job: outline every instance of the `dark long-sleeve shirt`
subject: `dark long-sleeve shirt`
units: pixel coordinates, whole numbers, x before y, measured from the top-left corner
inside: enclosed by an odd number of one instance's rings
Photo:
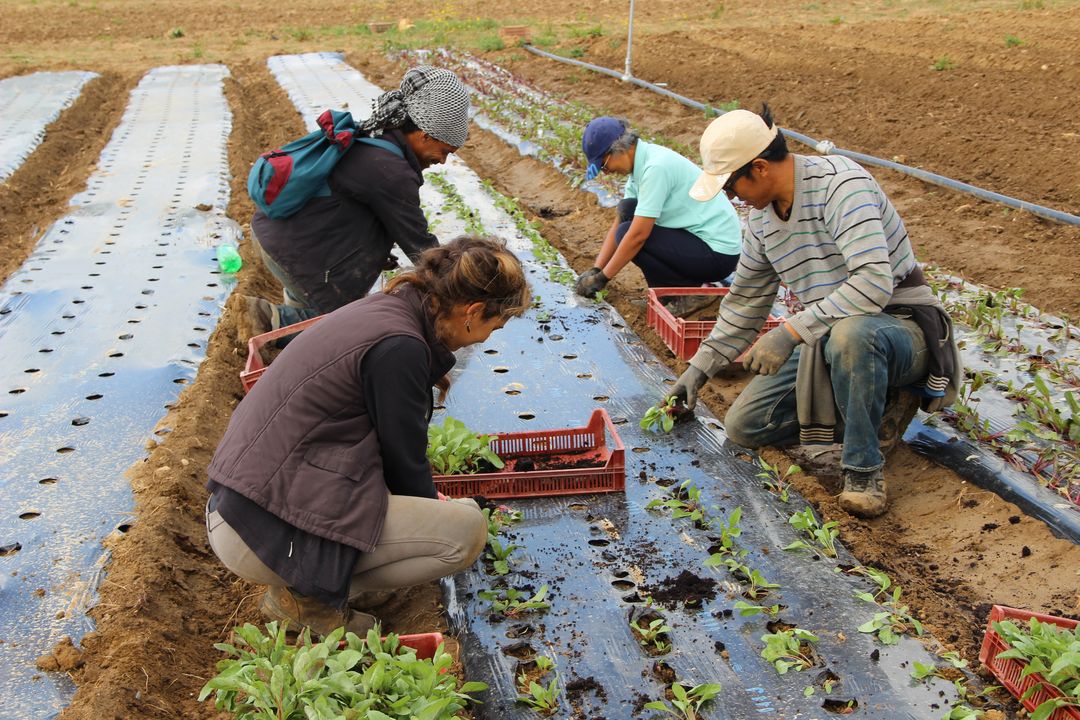
[[[328,179],[331,196],[312,198],[295,214],[287,218],[270,219],[257,210],[252,220],[252,228],[261,246],[315,305],[317,312],[327,313],[365,295],[376,280],[394,244],[414,260],[425,250],[438,244],[437,238],[431,234],[419,200],[419,188],[424,183],[419,161],[401,132],[391,129],[382,138],[401,147],[403,158],[384,148],[357,142],[353,144],[333,169]]]
[[[367,351],[361,364],[363,395],[378,438],[385,482],[391,494],[433,498],[437,497],[429,464],[426,458],[427,429],[432,407],[432,377],[441,376],[452,362],[437,356],[429,364],[426,344],[411,336],[397,335],[380,341]],[[334,606],[343,606],[347,600],[348,583],[361,553],[358,549],[297,529],[233,490],[212,482],[209,486],[214,494],[213,506],[260,558],[275,558],[293,567],[291,586],[299,593],[315,597]]]

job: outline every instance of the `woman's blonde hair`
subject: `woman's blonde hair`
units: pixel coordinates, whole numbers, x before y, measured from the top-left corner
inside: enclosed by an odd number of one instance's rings
[[[421,255],[413,269],[399,274],[389,281],[384,291],[388,293],[405,284],[414,285],[427,294],[436,318],[442,318],[457,304],[484,303],[483,317],[487,319],[496,316],[508,319],[522,315],[531,303],[531,291],[518,258],[507,249],[504,242],[495,238],[475,236],[460,236],[442,245],[427,250]]]

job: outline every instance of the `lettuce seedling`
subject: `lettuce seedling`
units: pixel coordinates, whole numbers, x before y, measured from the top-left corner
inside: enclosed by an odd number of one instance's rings
[[[674,709],[663,700],[653,701],[645,704],[644,708],[661,711],[676,718],[686,720],[698,720],[697,712],[703,704],[712,699],[721,692],[722,688],[721,684],[700,684],[689,689],[677,682],[672,684],[670,688],[673,698],[672,703]]]
[[[760,655],[774,666],[779,674],[786,674],[788,670],[793,668],[800,671],[813,667],[814,661],[809,649],[811,643],[817,643],[819,638],[810,632],[796,627],[771,634],[762,635],[761,640],[766,644]]]
[[[676,420],[677,406],[677,399],[674,395],[648,409],[638,424],[641,429],[651,432],[657,432],[658,427],[666,433],[673,429]]]

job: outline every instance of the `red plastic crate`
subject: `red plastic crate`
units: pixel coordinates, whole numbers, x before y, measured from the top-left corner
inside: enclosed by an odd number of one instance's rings
[[[248,342],[248,355],[246,360],[245,369],[240,372],[240,378],[245,393],[249,392],[268,367],[264,362],[261,352],[263,347],[273,341],[292,334],[300,332],[314,324],[324,316],[319,316],[274,330],[266,333],[251,337]]]
[[[998,660],[997,655],[1011,647],[994,629],[993,622],[1007,620],[1025,624],[1032,618],[1070,630],[1074,629],[1078,623],[1074,620],[1016,609],[1006,606],[994,605],[990,614],[979,655],[979,659],[1011,694],[1019,699],[1032,687],[1043,682],[1042,676],[1037,672],[1021,679],[1022,672],[1026,666],[1026,662],[1010,658]],[[1053,698],[1061,697],[1062,693],[1051,687],[1043,685],[1029,697],[1020,701],[1028,711],[1032,711],[1041,703]],[[1080,710],[1068,706],[1057,709],[1049,716],[1049,720],[1080,720]]]
[[[441,633],[435,632],[433,633],[427,633],[404,635],[399,635],[399,640],[400,644],[410,647],[416,650],[417,659],[429,659],[434,657],[437,647],[444,642],[444,638]]]
[[[577,428],[498,434],[490,445],[493,451],[509,465],[518,458],[529,457],[569,461],[593,461],[603,466],[517,472],[506,471],[468,475],[438,475],[434,477],[437,490],[450,497],[465,497],[479,495],[489,498],[535,497],[625,491],[625,452],[623,444],[607,412],[599,408],[594,410],[587,425]],[[605,431],[611,436],[611,445],[607,445]]]
[[[660,301],[660,297],[695,295],[722,296],[728,294],[729,289],[724,287],[696,287],[680,288],[670,287],[668,288],[649,288],[647,292],[647,322],[659,335],[675,356],[682,360],[688,360],[695,354],[703,340],[708,337],[716,322],[716,319],[702,320],[687,320],[675,317]],[[762,333],[779,326],[784,320],[770,315],[763,326]]]

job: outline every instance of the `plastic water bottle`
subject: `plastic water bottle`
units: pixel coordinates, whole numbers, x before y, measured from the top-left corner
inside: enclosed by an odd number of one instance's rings
[[[216,255],[220,271],[224,273],[234,273],[238,272],[242,265],[242,259],[235,244],[229,242],[225,242],[218,245],[216,249]]]

